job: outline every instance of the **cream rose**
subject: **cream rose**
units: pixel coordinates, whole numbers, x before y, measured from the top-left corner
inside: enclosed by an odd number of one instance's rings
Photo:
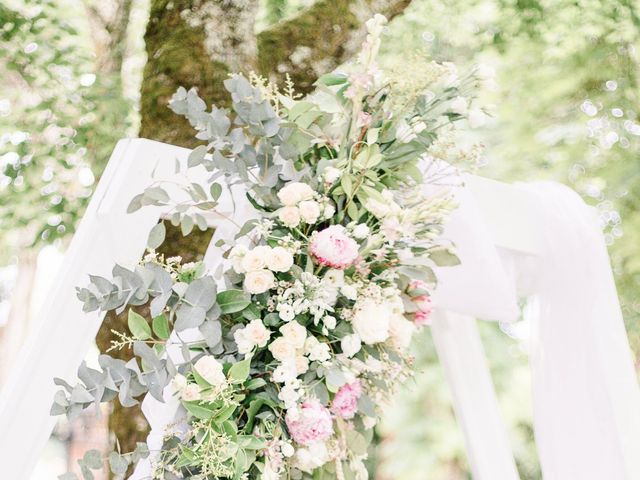
[[[343,353],[348,357],[352,357],[360,351],[361,347],[361,341],[360,337],[356,334],[351,334],[353,335],[348,335],[342,338],[341,343],[341,348]]]
[[[194,368],[199,375],[206,381],[213,386],[219,386],[226,383],[226,378],[223,372],[223,366],[213,356],[209,355],[199,359],[194,366]]]
[[[244,282],[244,286],[247,291],[252,294],[258,294],[266,292],[275,286],[275,276],[271,271],[262,269],[264,270],[257,270],[248,272],[245,276]]]
[[[276,247],[271,249],[270,253],[267,257],[266,262],[269,269],[276,272],[285,272],[289,271],[292,266],[294,262],[293,255],[289,251],[282,247]]]
[[[286,206],[278,210],[278,217],[283,224],[289,227],[295,227],[299,225],[301,219],[299,207],[291,206]]]
[[[387,304],[381,304],[369,299],[363,301],[357,302],[354,308],[354,314],[351,320],[353,328],[360,338],[365,344],[370,345],[386,341],[389,336],[390,321],[393,313]]]
[[[296,206],[299,202],[312,199],[314,195],[313,189],[307,184],[299,182],[291,182],[280,190],[277,195],[282,204],[286,206]]]
[[[320,206],[316,201],[310,200],[300,202],[298,206],[301,217],[304,222],[308,224],[312,224],[316,223],[321,213]]]
[[[234,332],[234,338],[238,347],[239,353],[246,354],[253,350],[256,347],[265,347],[271,335],[271,331],[264,326],[262,320],[258,319],[254,319],[243,328],[239,329]]]
[[[304,347],[305,341],[307,337],[307,332],[306,328],[301,325],[296,321],[292,321],[280,327],[280,331],[282,334],[284,339],[288,342],[296,349],[300,349]]]
[[[242,267],[245,272],[249,272],[264,269],[266,265],[266,259],[270,256],[271,248],[267,246],[258,246],[251,250],[246,253],[245,254],[242,259],[241,264]]]
[[[293,345],[283,337],[278,337],[269,345],[268,349],[276,360],[283,362],[295,358],[296,353],[296,349],[294,345]]]
[[[397,314],[392,316],[389,327],[390,343],[399,350],[406,350],[410,345],[415,328],[414,324],[405,318],[404,315],[399,315]]]

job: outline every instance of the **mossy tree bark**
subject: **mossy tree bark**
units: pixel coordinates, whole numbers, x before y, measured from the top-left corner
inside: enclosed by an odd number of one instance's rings
[[[389,17],[400,14],[412,0],[320,0],[294,17],[276,23],[260,33],[255,34],[255,22],[259,6],[259,0],[152,0],[150,18],[145,37],[148,60],[144,72],[141,100],[141,123],[140,136],[192,148],[198,143],[188,122],[173,114],[167,107],[168,101],[179,86],[196,87],[200,95],[208,104],[228,106],[228,95],[222,84],[230,72],[247,72],[253,70],[277,79],[288,72],[297,83],[300,91],[308,92],[319,74],[330,70],[346,60],[357,48],[364,35],[363,23],[375,13],[383,13]],[[135,442],[144,440],[147,425],[140,412],[115,406],[110,419],[110,428],[120,440],[123,452],[135,448]],[[211,234],[198,236],[197,231],[186,237],[174,230],[167,233],[164,252],[171,255],[181,255],[187,262],[202,258]],[[111,330],[126,331],[126,316],[110,315],[103,324],[97,341],[101,350],[107,349],[113,339]],[[132,352],[118,352],[126,359]]]

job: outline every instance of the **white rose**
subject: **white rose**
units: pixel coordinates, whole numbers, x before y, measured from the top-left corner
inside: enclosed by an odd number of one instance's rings
[[[369,235],[370,231],[369,227],[365,224],[358,224],[353,230],[353,236],[358,239],[363,239],[365,238]]]
[[[295,318],[295,312],[292,306],[288,304],[279,304],[277,308],[279,316],[283,321],[288,322],[289,322]]]
[[[468,102],[466,98],[461,96],[458,96],[451,101],[450,108],[452,112],[461,115],[466,115],[468,108]]]
[[[299,225],[300,221],[300,212],[298,208],[294,206],[287,206],[278,210],[278,216],[281,222],[285,225],[289,227],[295,227]]]
[[[329,459],[329,454],[325,443],[321,442],[318,442],[307,446],[298,448],[293,458],[293,465],[300,470],[310,473],[317,468],[325,464]]]
[[[309,368],[309,361],[306,357],[302,355],[299,355],[295,357],[295,366],[297,375],[301,375],[307,372]]]
[[[330,166],[325,168],[323,173],[323,177],[326,183],[331,184],[333,184],[340,178],[341,174],[341,170],[337,168]]]
[[[286,385],[279,391],[278,398],[284,402],[286,408],[295,407],[297,401],[300,397],[300,393],[296,389],[290,385]]]
[[[320,342],[316,342],[308,351],[309,359],[310,361],[324,362],[328,361],[331,357],[330,350],[329,346],[325,343]]]
[[[248,251],[247,247],[241,244],[233,247],[230,252],[229,257],[230,261],[231,259],[233,269],[238,273],[244,273],[244,270],[242,266],[242,260]]]
[[[273,382],[282,383],[288,382],[296,378],[297,374],[294,362],[284,362],[275,369],[272,375]]]
[[[340,287],[340,291],[347,299],[352,300],[356,300],[358,295],[358,293],[356,287],[352,285],[342,285],[344,286]]]
[[[285,339],[296,349],[300,349],[304,347],[304,344],[307,337],[307,331],[305,327],[301,325],[296,321],[292,321],[280,327],[280,331]]]
[[[270,254],[271,248],[267,246],[258,246],[251,250],[246,253],[243,257],[241,263],[242,268],[245,272],[249,272],[264,269],[266,265],[266,260]]]
[[[380,304],[366,298],[364,301],[357,303],[354,309],[354,314],[351,320],[354,330],[359,336],[362,342],[368,345],[383,342],[389,337],[389,327],[390,319],[393,314],[390,308],[385,304]]]
[[[330,330],[334,329],[336,326],[337,322],[336,318],[330,315],[327,315],[322,319],[324,326]]]
[[[176,392],[180,392],[184,390],[187,386],[187,381],[186,377],[181,374],[178,374],[172,379],[171,384],[173,388]]]
[[[390,214],[391,212],[389,205],[373,199],[368,199],[365,205],[366,209],[377,218],[383,218]]]
[[[280,190],[277,195],[284,206],[296,206],[299,202],[312,199],[314,195],[313,189],[307,184],[299,182],[291,182]]]
[[[324,275],[323,279],[325,283],[330,286],[335,287],[341,287],[344,283],[344,271],[337,269],[329,269]]]
[[[251,340],[247,334],[246,329],[242,328],[234,331],[234,339],[236,343],[239,353],[245,355],[252,351],[255,345]]]
[[[400,350],[406,350],[410,345],[415,328],[414,324],[408,320],[402,315],[396,315],[398,314],[392,316],[389,328],[390,339],[393,346]]]
[[[271,249],[270,253],[266,260],[268,268],[273,271],[278,272],[286,272],[290,269],[294,262],[293,255],[286,249],[282,247],[276,247]]]
[[[341,348],[344,354],[348,357],[352,357],[360,351],[361,347],[361,338],[356,334],[348,335],[342,338],[341,343]]]
[[[282,442],[281,449],[281,453],[282,453],[284,457],[289,458],[294,455],[295,451],[294,447],[289,443],[287,442]]]
[[[253,344],[259,347],[264,347],[266,346],[271,335],[271,331],[265,327],[261,319],[253,319],[244,329],[247,336]]]
[[[274,340],[269,346],[268,348],[271,353],[275,359],[281,362],[294,358],[296,353],[296,348],[288,341],[283,337],[279,337]]]
[[[468,123],[471,128],[479,128],[485,125],[487,117],[483,111],[479,109],[472,109],[468,115]]]
[[[327,203],[324,208],[323,215],[324,218],[327,219],[332,218],[336,211],[335,208],[332,203]]]
[[[300,202],[298,206],[300,214],[304,222],[308,224],[312,224],[316,223],[320,215],[320,206],[316,201],[310,200]]]
[[[245,289],[252,294],[259,294],[267,291],[275,286],[275,278],[273,273],[268,270],[249,271],[245,276],[244,283]]]
[[[181,396],[184,401],[196,401],[201,399],[200,390],[199,386],[196,384],[188,384],[181,392]]]
[[[212,386],[218,386],[226,383],[226,378],[223,371],[223,366],[213,356],[209,355],[199,359],[194,366],[194,368],[200,376]]]

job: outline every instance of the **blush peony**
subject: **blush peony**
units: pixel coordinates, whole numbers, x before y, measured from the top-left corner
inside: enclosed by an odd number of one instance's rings
[[[316,400],[308,400],[301,404],[299,408],[294,411],[288,411],[285,417],[285,421],[292,438],[299,444],[306,446],[319,442],[323,442],[329,438],[333,433],[332,419],[329,410]]]
[[[331,405],[331,412],[338,417],[345,419],[352,419],[356,414],[358,407],[357,403],[362,393],[362,388],[359,380],[356,380],[355,382],[343,385],[336,394]]]
[[[310,252],[319,264],[337,269],[344,269],[350,266],[358,257],[358,246],[357,242],[348,236],[344,227],[337,225],[333,225],[316,234],[313,238],[310,245]]]

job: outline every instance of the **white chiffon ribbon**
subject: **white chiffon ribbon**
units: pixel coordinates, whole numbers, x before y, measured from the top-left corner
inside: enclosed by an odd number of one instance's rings
[[[540,231],[543,248],[536,283],[539,318],[533,322],[530,362],[532,372],[535,436],[544,478],[548,480],[569,480],[640,479],[640,393],[606,248],[595,211],[587,207],[575,192],[559,184],[543,183],[524,187],[538,196],[541,216],[535,220]]]

